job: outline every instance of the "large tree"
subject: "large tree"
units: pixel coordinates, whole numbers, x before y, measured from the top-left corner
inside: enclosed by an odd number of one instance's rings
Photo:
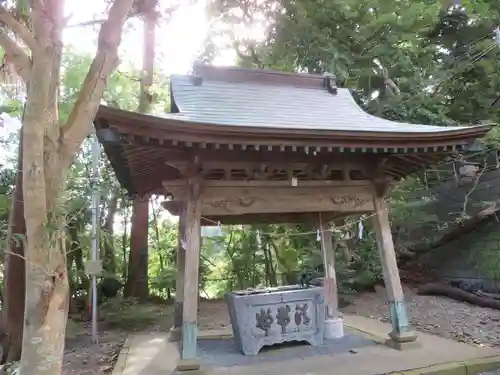
[[[110,2],[107,17],[101,24],[96,53],[79,93],[66,121],[61,121],[59,111],[59,93],[62,52],[64,46],[62,35],[66,20],[64,16],[65,0],[20,0],[15,1],[0,0],[0,44],[5,52],[6,60],[26,84],[26,105],[22,128],[22,187],[26,228],[25,258],[26,262],[26,301],[20,374],[60,374],[68,309],[68,280],[64,237],[65,215],[63,208],[63,195],[67,175],[74,157],[86,136],[90,133],[93,119],[100,103],[108,77],[118,64],[118,50],[124,25],[132,10],[140,8],[138,4],[134,7],[134,0],[117,0]]]
[[[283,70],[319,73],[329,72],[336,76],[338,85],[350,88],[361,105],[372,113],[392,120],[439,125],[450,125],[458,123],[472,123],[497,117],[499,112],[490,106],[498,91],[498,57],[500,53],[493,30],[500,21],[500,4],[490,0],[459,2],[463,6],[453,6],[457,1],[430,2],[425,0],[404,0],[396,2],[377,0],[210,0],[210,10],[217,26],[203,57],[208,60],[215,57],[214,44],[223,40],[229,40],[238,55],[241,65],[247,66],[276,68]],[[261,38],[255,41],[256,25],[260,26]],[[249,38],[244,34],[247,25]]]

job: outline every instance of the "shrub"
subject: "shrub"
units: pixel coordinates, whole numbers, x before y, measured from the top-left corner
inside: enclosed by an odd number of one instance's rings
[[[116,297],[103,302],[100,307],[100,311],[105,322],[112,328],[127,330],[141,330],[153,326],[158,319],[158,311],[149,305],[140,305],[136,299],[130,298]]]

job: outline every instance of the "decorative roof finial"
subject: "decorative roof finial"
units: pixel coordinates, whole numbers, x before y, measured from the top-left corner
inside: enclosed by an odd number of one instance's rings
[[[199,86],[202,85],[203,81],[202,75],[200,74],[199,70],[203,69],[204,65],[206,65],[199,61],[195,61],[193,64],[190,76],[192,84],[195,86]]]
[[[338,94],[337,93],[337,88],[335,76],[331,73],[326,72],[324,73],[325,81],[324,80],[326,89],[327,87],[328,92],[334,95]]]

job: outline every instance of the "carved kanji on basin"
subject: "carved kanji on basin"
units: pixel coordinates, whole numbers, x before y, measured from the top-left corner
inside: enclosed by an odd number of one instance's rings
[[[296,304],[295,311],[295,322],[298,329],[300,329],[300,325],[302,324],[306,326],[308,326],[311,321],[311,319],[307,314],[308,306],[307,302],[303,304]]]
[[[256,314],[256,318],[257,322],[256,327],[260,328],[261,330],[265,331],[265,336],[268,336],[269,332],[269,328],[270,328],[274,320],[272,316],[271,315],[271,309],[268,308],[267,311],[263,309],[262,308],[260,312]]]
[[[290,322],[290,313],[291,309],[289,305],[285,305],[278,308],[276,316],[277,322],[281,327],[281,333],[284,334],[286,333],[286,327]]]
[[[245,355],[256,355],[263,346],[293,341],[305,341],[314,346],[322,345],[323,341],[325,312],[323,288],[302,288],[297,286],[278,287],[270,290],[258,290],[226,293],[226,300],[229,310],[235,344],[238,349]]]

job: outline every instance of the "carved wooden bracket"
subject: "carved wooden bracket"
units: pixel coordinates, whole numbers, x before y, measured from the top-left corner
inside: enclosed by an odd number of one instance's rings
[[[178,170],[183,178],[189,178],[193,176],[197,175],[201,173],[201,164],[200,157],[197,155],[192,158],[192,160],[190,161],[165,162],[165,164],[169,166]]]
[[[203,186],[203,180],[202,176],[199,174],[189,178],[187,181],[187,189],[188,187],[190,193],[188,196],[193,200],[197,200],[200,198]]]
[[[391,178],[386,176],[384,177],[380,177],[372,181],[372,185],[373,185],[375,191],[376,197],[383,197],[389,194],[394,185],[394,180]]]

